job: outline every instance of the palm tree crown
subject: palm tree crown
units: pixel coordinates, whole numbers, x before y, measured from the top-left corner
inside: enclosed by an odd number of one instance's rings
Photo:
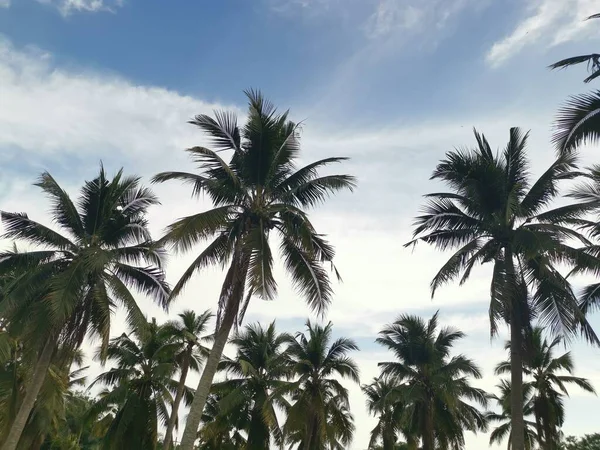
[[[277,286],[273,273],[274,257],[271,240],[273,232],[279,236],[279,252],[285,268],[291,276],[293,283],[313,310],[323,313],[331,301],[333,289],[324,263],[333,263],[334,249],[315,229],[308,217],[306,210],[324,202],[332,193],[355,187],[354,177],[346,175],[318,175],[325,166],[347,160],[339,157],[324,158],[298,169],[297,164],[300,154],[300,126],[288,120],[288,112],[281,113],[257,91],[248,91],[249,111],[245,126],[239,127],[234,113],[215,112],[215,118],[201,114],[191,122],[209,135],[212,148],[196,147],[187,150],[199,167],[201,173],[166,172],[156,175],[153,181],[179,180],[192,186],[192,195],[206,194],[212,200],[213,208],[178,220],[168,227],[164,242],[171,244],[176,251],[188,251],[201,242],[209,241],[208,245],[194,260],[173,289],[173,296],[178,295],[195,272],[211,265],[228,267],[218,302],[217,330],[213,347],[204,369],[187,421],[182,440],[182,450],[192,450],[204,406],[226,342],[234,322],[240,323],[253,296],[269,300],[276,298]]]
[[[287,410],[288,404],[284,397],[287,384],[285,380],[291,376],[290,363],[285,353],[285,344],[290,340],[287,334],[277,334],[274,321],[265,329],[259,324],[247,325],[243,331],[235,335],[230,342],[238,348],[234,360],[224,359],[219,366],[228,376],[227,380],[214,384],[214,390],[224,393],[220,406],[220,413],[226,415],[233,411],[248,410],[250,414],[250,421],[248,425],[246,446],[247,450],[268,448],[272,437],[277,445],[283,445],[283,434],[277,416],[277,410]]]
[[[475,402],[485,407],[487,403],[487,397],[484,391],[471,386],[469,378],[481,379],[481,372],[474,362],[462,355],[450,356],[450,352],[455,342],[465,336],[462,332],[451,328],[438,329],[438,318],[437,313],[427,322],[418,317],[407,315],[400,316],[394,323],[387,326],[380,332],[377,342],[393,352],[397,360],[379,363],[383,375],[395,381],[403,407],[405,426],[409,433],[422,439],[424,450],[431,450],[435,448],[462,448],[464,444],[463,430],[476,431],[486,428],[483,414],[468,402]]]
[[[85,183],[76,205],[49,173],[43,173],[37,184],[51,200],[51,217],[60,228],[60,232],[32,220],[24,213],[0,212],[5,231],[3,237],[22,241],[34,248],[30,251],[20,252],[16,250],[0,253],[0,277],[10,274],[11,280],[4,288],[0,308],[0,317],[19,329],[19,335],[28,341],[32,350],[41,349],[27,387],[27,393],[15,417],[3,449],[14,450],[43,383],[58,345],[78,348],[86,335],[100,337],[103,355],[108,346],[112,315],[119,305],[125,308],[129,325],[133,327],[144,327],[146,320],[130,290],[133,288],[148,295],[166,308],[170,297],[170,290],[164,278],[161,249],[153,244],[147,226],[146,212],[149,207],[159,202],[152,192],[140,185],[139,178],[124,176],[122,170],[109,180],[102,166],[97,177]]]
[[[357,346],[351,339],[339,338],[332,342],[332,323],[325,326],[313,324],[308,320],[306,333],[298,333],[295,338],[290,340],[287,352],[292,361],[292,371],[297,378],[290,388],[293,405],[288,411],[288,417],[285,427],[289,442],[301,450],[323,450],[327,448],[343,449],[348,447],[354,431],[352,417],[349,412],[349,399],[347,390],[335,377],[347,378],[359,384],[359,371],[355,362],[348,356],[349,352],[358,350]]]
[[[109,410],[116,404],[117,411],[105,437],[105,448],[156,448],[159,423],[166,426],[169,416],[168,407],[173,401],[171,393],[176,391],[179,382],[171,379],[176,370],[173,358],[179,344],[173,341],[168,329],[159,325],[154,320],[145,327],[135,332],[134,336],[122,335],[112,340],[107,351],[109,361],[115,363],[115,367],[99,375],[92,384],[100,383],[112,389],[106,392],[94,406],[92,413],[96,414]],[[187,388],[185,393],[190,401],[192,392]]]

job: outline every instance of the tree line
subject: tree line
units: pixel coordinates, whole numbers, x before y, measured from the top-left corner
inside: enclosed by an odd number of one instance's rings
[[[358,383],[358,370],[347,353],[356,349],[352,340],[344,340],[332,357],[335,361],[320,375],[312,356],[325,349],[332,328],[308,323],[306,331],[292,338],[256,324],[233,336],[239,352],[233,361],[222,356],[233,329],[241,324],[251,298],[276,299],[273,244],[276,240],[282,264],[311,310],[324,314],[333,297],[332,278],[340,278],[333,264],[335,249],[310,221],[309,211],[337,192],[356,189],[356,178],[347,174],[320,175],[323,168],[346,161],[346,157],[329,157],[298,168],[301,129],[258,92],[249,90],[247,120],[240,126],[233,112],[197,116],[190,122],[208,135],[210,148],[197,146],[187,150],[198,172],[163,172],[152,177],[152,183],[178,181],[190,186],[192,196],[208,195],[214,207],[176,220],[158,240],[148,231],[147,210],[160,202],[140,178],[120,171],[110,178],[102,166],[97,177],[83,184],[76,202],[47,171],[35,183],[48,198],[54,229],[32,219],[25,213],[2,211],[3,238],[16,244],[0,254],[0,346],[4,375],[1,449],[40,448],[69,410],[99,412],[87,431],[101,435],[104,448],[121,448],[135,437],[133,448],[156,448],[159,421],[168,431],[163,447],[172,448],[172,432],[179,423],[185,423],[180,449],[191,450],[197,441],[220,435],[220,424],[230,424],[227,439],[210,444],[263,449],[267,442],[287,442],[304,449],[347,447],[353,427],[342,377]],[[600,138],[600,92],[571,98],[558,114],[554,139],[557,158],[536,181],[531,179],[526,132],[512,127],[508,142],[501,152],[494,152],[484,135],[476,131],[473,149],[449,151],[431,175],[446,186],[446,191],[427,194],[422,213],[416,220],[412,245],[422,242],[453,253],[431,282],[431,293],[450,281],[467,282],[474,266],[492,264],[489,313],[492,337],[502,323],[510,327],[509,361],[498,366],[498,374],[511,373],[495,398],[502,412],[491,415],[483,411],[491,397],[469,384],[481,375],[475,363],[463,356],[449,356],[452,343],[463,336],[459,330],[437,329],[437,315],[429,320],[404,315],[380,333],[378,342],[393,351],[397,361],[381,363],[382,376],[364,388],[371,411],[382,415],[374,436],[390,449],[401,434],[409,448],[462,448],[464,430],[482,430],[491,419],[502,423],[491,438],[508,437],[512,449],[556,448],[565,414],[560,411],[566,382],[593,390],[586,380],[555,373],[574,369],[568,355],[549,368],[545,364],[552,356],[536,357],[537,350],[551,355],[559,340],[580,336],[594,344],[600,343],[586,316],[598,306],[599,283],[592,283],[579,292],[572,285],[573,276],[599,273],[600,167],[579,168],[577,147]],[[210,350],[200,344],[199,328],[185,331],[185,322],[167,325],[148,322],[133,293],[142,293],[167,309],[196,273],[213,264],[224,268],[225,276],[216,307],[216,328],[210,334]],[[106,388],[95,400],[73,393],[71,387],[83,381],[73,369],[81,359],[81,346],[85,338],[99,338],[98,360],[117,364],[93,382]],[[270,351],[283,344],[280,373],[267,383],[265,369],[252,380],[253,356],[253,338],[270,340]],[[165,282],[164,259],[167,251],[177,254],[193,252],[202,247],[174,287]],[[130,333],[111,340],[112,315],[124,310]],[[258,386],[265,390],[256,400],[261,407],[227,408]],[[188,372],[202,366],[199,384],[194,391],[185,384]],[[553,389],[543,391],[526,377],[545,381]],[[196,326],[209,316],[187,312]],[[279,426],[275,406],[288,414],[284,424]],[[179,419],[180,405],[190,403],[185,422]],[[219,369],[234,378],[214,383]],[[564,195],[564,182],[572,182],[572,188]],[[559,199],[570,201],[566,205],[554,206]],[[71,448],[80,445],[81,432]]]

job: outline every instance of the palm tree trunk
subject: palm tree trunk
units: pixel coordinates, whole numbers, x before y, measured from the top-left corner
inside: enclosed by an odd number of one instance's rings
[[[185,383],[189,369],[189,365],[192,349],[188,348],[188,352],[186,353],[186,357],[182,367],[180,379],[175,398],[173,403],[171,415],[169,419],[168,425],[164,442],[164,450],[170,450],[172,443],[172,437],[175,426],[177,422],[179,408],[185,388]]]
[[[511,364],[511,428],[512,450],[525,450],[525,430],[523,410],[523,382],[522,359],[522,332],[518,315],[517,309],[513,305],[511,316]]]
[[[510,348],[511,366],[511,432],[512,450],[525,450],[525,429],[523,407],[523,340],[521,317],[521,311],[517,303],[522,300],[516,292],[510,298],[511,302],[510,309],[510,322],[511,344]],[[512,277],[512,285],[506,287],[510,289],[516,285],[512,251],[508,246],[505,250],[505,255],[508,280]]]
[[[434,430],[435,428],[433,416],[433,405],[429,401],[426,406],[425,417],[425,429],[423,435],[423,450],[434,450]]]
[[[395,441],[394,437],[392,433],[385,433],[383,437],[383,450],[394,450],[395,442]]]
[[[231,330],[235,319],[235,314],[226,314],[216,335],[214,343],[207,360],[190,408],[185,427],[180,448],[180,450],[193,450],[194,444],[197,438],[197,434],[203,411],[215,375]]]
[[[12,424],[9,432],[2,446],[2,450],[16,450],[23,431],[35,404],[35,402],[45,380],[57,344],[56,339],[53,337],[46,342],[34,368],[33,376],[27,386],[25,397]]]

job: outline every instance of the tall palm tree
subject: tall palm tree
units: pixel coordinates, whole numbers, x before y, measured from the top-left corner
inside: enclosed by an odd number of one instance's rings
[[[404,385],[402,400],[408,430],[421,438],[423,450],[432,450],[436,448],[462,448],[464,444],[463,430],[476,431],[486,429],[484,415],[468,402],[475,402],[484,407],[487,405],[487,395],[483,390],[470,386],[470,378],[481,379],[481,372],[474,362],[462,355],[450,356],[452,348],[456,341],[464,337],[464,333],[449,327],[438,329],[438,313],[426,322],[418,316],[403,315],[380,332],[377,342],[393,352],[397,360],[379,363],[383,376],[393,378],[398,385]]]
[[[252,324],[245,327],[244,331],[236,334],[230,342],[238,348],[234,360],[226,359],[221,362],[220,369],[226,372],[228,378],[224,381],[216,384],[215,389],[225,393],[221,401],[221,413],[226,414],[233,410],[249,409],[250,413],[250,421],[247,433],[246,450],[259,450],[268,448],[272,438],[278,446],[283,447],[283,434],[277,416],[277,410],[286,410],[289,406],[284,396],[287,384],[286,379],[291,376],[290,363],[285,351],[285,344],[291,339],[286,333],[277,334],[274,321],[265,329],[259,324]]]
[[[569,97],[566,103],[559,109],[554,125],[554,131],[552,140],[559,154],[573,154],[581,144],[592,143],[596,143],[600,138],[600,120],[598,112],[600,112],[600,91],[595,91]],[[600,70],[596,73],[600,74]]]
[[[511,423],[511,386],[509,381],[505,380],[501,380],[500,384],[497,386],[500,391],[500,395],[491,395],[491,398],[496,401],[500,409],[500,413],[494,412],[488,412],[486,415],[487,420],[491,422],[499,422],[499,424],[490,434],[490,446],[494,444],[499,444],[506,438],[508,438],[507,450],[514,450]],[[525,438],[524,445],[525,450],[534,450],[535,446],[538,441],[538,436],[536,432],[536,425],[532,417],[533,413],[533,405],[531,400],[532,392],[532,384],[525,384],[523,389],[524,395],[524,404],[523,408],[524,422],[524,432]]]
[[[557,62],[549,66],[550,69],[563,69],[577,64],[587,63],[589,71],[592,73],[583,81],[587,83],[600,76],[600,54],[596,53],[592,53],[590,54],[570,57]],[[600,14],[595,14],[586,18],[586,20],[600,18]]]
[[[531,407],[535,418],[537,439],[541,450],[558,450],[561,438],[560,429],[564,421],[564,409],[563,398],[568,395],[566,384],[574,384],[585,391],[595,393],[593,386],[587,379],[574,376],[574,363],[569,351],[556,358],[554,352],[563,340],[558,336],[550,342],[544,338],[542,328],[536,327],[533,331],[524,362],[524,374],[532,380],[526,383],[531,391]],[[510,372],[510,361],[504,361],[495,368],[496,376]],[[510,351],[511,345],[510,340],[506,345],[506,349]]]
[[[128,321],[134,326],[146,321],[130,290],[131,286],[156,300],[165,307],[170,297],[161,267],[162,251],[153,244],[147,227],[146,212],[148,207],[159,203],[151,191],[140,186],[139,177],[125,177],[121,170],[110,180],[101,166],[99,176],[83,185],[77,206],[49,173],[43,173],[36,184],[50,198],[52,219],[61,227],[59,232],[32,220],[24,213],[1,212],[5,238],[23,241],[35,249],[23,252],[12,251],[0,253],[0,275],[18,269],[18,274],[5,288],[0,307],[0,317],[17,325],[31,324],[25,337],[32,350],[39,348],[39,354],[26,389],[26,395],[14,419],[8,435],[1,446],[3,450],[15,450],[43,383],[58,345],[78,348],[86,335],[99,336],[104,350],[108,345],[112,313],[119,304],[126,309]]]
[[[367,398],[366,403],[368,411],[371,415],[377,416],[378,420],[376,425],[371,432],[371,438],[369,444],[370,449],[378,448],[377,444],[380,440],[382,444],[381,450],[394,450],[397,444],[398,438],[400,434],[411,435],[407,432],[404,422],[404,410],[405,406],[402,401],[403,393],[401,388],[393,377],[380,377],[374,379],[371,384],[362,386],[362,390]]]
[[[214,315],[208,310],[198,316],[193,310],[187,310],[178,315],[180,321],[174,321],[167,324],[166,327],[175,341],[179,342],[180,348],[175,358],[175,360],[180,368],[180,374],[179,383],[169,419],[165,436],[163,447],[164,450],[170,450],[172,443],[172,435],[178,420],[178,413],[182,398],[186,387],[185,383],[190,369],[198,371],[200,367],[200,361],[208,355],[208,350],[201,345],[201,336],[207,331],[208,323]]]
[[[307,321],[305,333],[299,333],[289,341],[289,345],[286,352],[292,361],[292,371],[298,379],[288,387],[293,404],[288,410],[288,416],[284,429],[291,443],[299,444],[299,450],[324,450],[331,447],[338,448],[347,448],[351,441],[354,429],[353,421],[349,409],[348,391],[336,378],[346,378],[359,384],[359,369],[348,353],[359,349],[354,341],[343,337],[332,341],[332,322],[323,327]]]
[[[592,203],[568,205],[551,210],[546,208],[559,194],[559,181],[573,178],[574,155],[564,153],[532,184],[530,179],[529,163],[525,151],[528,137],[517,128],[511,128],[508,146],[499,154],[494,154],[485,137],[475,131],[478,146],[472,150],[457,150],[449,152],[433,172],[432,178],[444,182],[451,190],[429,194],[423,214],[416,219],[415,238],[410,244],[423,241],[442,250],[457,249],[431,281],[432,296],[438,287],[459,277],[461,284],[467,281],[475,265],[493,263],[493,271],[489,312],[492,337],[496,334],[498,323],[502,320],[509,324],[512,342],[519,343],[511,348],[512,369],[511,373],[514,446],[516,450],[522,450],[524,446],[522,375],[522,340],[531,327],[531,320],[535,315],[556,335],[571,335],[581,331],[587,339],[597,343],[598,339],[586,320],[582,309],[568,281],[557,268],[558,263],[589,268],[599,264],[596,256],[584,253],[568,244],[574,239],[588,245],[587,239],[569,227],[569,223],[594,207]]]
[[[115,366],[97,377],[92,384],[100,383],[111,389],[99,398],[90,413],[94,417],[101,413],[112,409],[113,405],[117,405],[117,411],[104,439],[103,449],[133,448],[156,449],[159,423],[166,427],[169,418],[168,405],[173,402],[172,393],[176,391],[179,383],[171,378],[175,373],[177,367],[174,361],[174,355],[179,347],[178,343],[173,341],[166,327],[158,325],[154,320],[146,326],[135,331],[135,337],[124,334],[111,340],[107,350],[108,361],[114,362]],[[187,388],[184,394],[191,401],[192,392]]]
[[[228,267],[218,303],[217,326],[213,348],[206,362],[187,420],[181,446],[182,450],[192,450],[203,408],[232,326],[236,320],[240,323],[251,298],[255,296],[269,300],[276,298],[277,287],[273,274],[273,252],[270,245],[271,231],[277,232],[280,239],[279,249],[287,272],[312,309],[322,313],[331,301],[332,291],[330,280],[324,264],[333,261],[334,249],[315,229],[309,219],[306,210],[325,201],[329,195],[341,190],[355,188],[355,179],[347,175],[333,175],[319,176],[319,169],[346,159],[335,157],[322,159],[297,170],[300,147],[299,125],[288,120],[288,113],[279,113],[258,91],[248,91],[249,109],[246,124],[240,128],[234,113],[216,112],[214,117],[199,115],[191,122],[209,135],[212,148],[196,147],[187,150],[199,167],[201,173],[167,172],[156,175],[154,181],[180,180],[191,185],[193,195],[208,194],[215,208],[177,220],[168,227],[164,242],[172,244],[176,252],[190,251],[195,244],[211,239],[210,243],[196,258],[173,289],[173,296],[177,296],[195,272],[213,264]],[[228,163],[223,157],[226,151],[230,155]]]

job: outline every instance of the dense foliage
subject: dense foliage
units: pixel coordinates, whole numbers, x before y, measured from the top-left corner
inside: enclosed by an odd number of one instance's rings
[[[483,134],[475,132],[476,147],[449,151],[431,176],[445,186],[445,191],[428,194],[423,213],[416,219],[413,244],[420,241],[453,253],[431,282],[431,293],[452,280],[466,282],[477,265],[491,264],[489,314],[492,337],[503,323],[510,327],[509,360],[497,363],[496,376],[506,376],[492,393],[475,386],[483,374],[476,361],[459,351],[464,332],[442,324],[442,318],[402,314],[381,329],[374,341],[387,352],[378,377],[361,386],[355,340],[336,334],[333,323],[307,320],[305,328],[293,334],[278,331],[277,322],[241,324],[251,298],[276,299],[275,262],[280,262],[311,309],[323,316],[333,298],[334,248],[309,220],[309,211],[340,190],[353,190],[357,182],[349,175],[319,173],[331,164],[345,161],[344,157],[328,157],[298,168],[300,157],[300,127],[255,91],[249,91],[249,113],[242,126],[231,112],[197,116],[191,123],[207,134],[212,148],[196,147],[188,150],[199,172],[162,172],[152,182],[180,181],[192,186],[192,196],[207,195],[213,207],[176,220],[157,241],[149,234],[148,209],[159,205],[158,198],[136,177],[119,170],[111,179],[101,165],[97,177],[84,183],[75,202],[49,173],[43,173],[36,184],[49,199],[52,226],[35,221],[27,213],[1,212],[3,236],[11,246],[0,253],[0,443],[2,450],[114,450],[123,448],[205,450],[291,448],[299,450],[342,450],[351,447],[356,426],[351,408],[349,387],[360,385],[369,413],[376,418],[368,449],[397,450],[464,449],[466,433],[490,432],[490,443],[506,443],[512,450],[585,450],[598,448],[598,435],[563,438],[565,396],[573,386],[594,394],[590,381],[575,375],[575,364],[569,351],[558,355],[558,347],[578,335],[597,345],[599,341],[587,318],[600,304],[600,284],[596,279],[578,291],[572,284],[579,274],[596,278],[600,272],[600,221],[600,167],[583,170],[577,167],[577,146],[599,139],[600,94],[579,98],[559,114],[557,133],[558,158],[535,180],[527,152],[527,133],[512,127],[506,148],[495,153]],[[213,308],[202,313],[186,310],[161,323],[145,316],[136,298],[142,294],[166,309],[196,273],[213,265],[223,268],[226,276]],[[203,245],[172,290],[163,271],[165,254],[195,251]],[[88,384],[83,349],[92,346],[103,371]],[[122,317],[127,329],[115,333],[115,316]],[[196,390],[188,386],[192,373],[200,377]],[[563,182],[571,182],[571,191],[563,192]]]

